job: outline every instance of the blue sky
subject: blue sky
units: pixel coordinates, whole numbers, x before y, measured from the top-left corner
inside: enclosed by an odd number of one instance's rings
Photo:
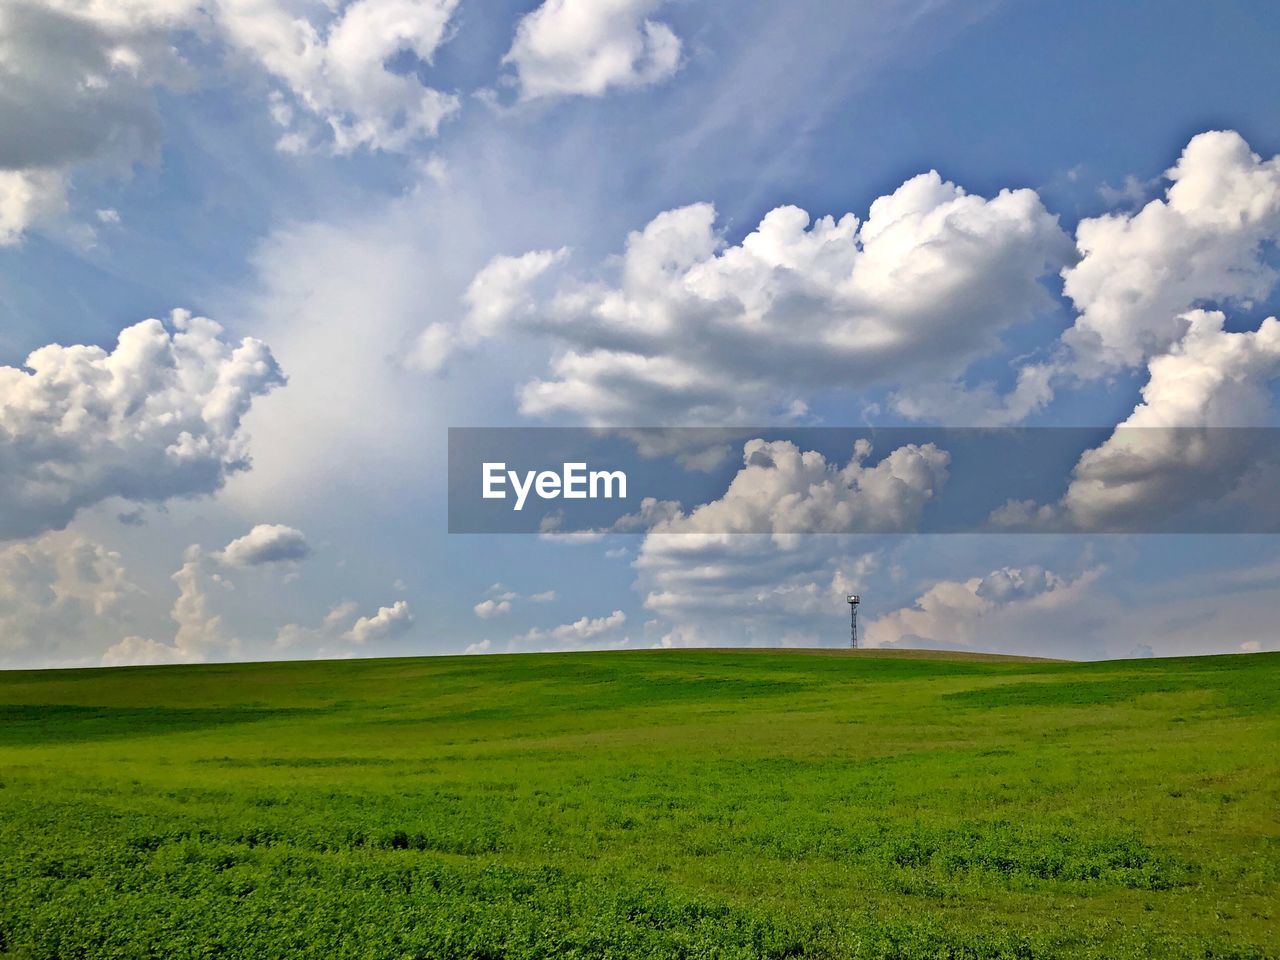
[[[843,643],[845,587],[859,589],[872,642],[1089,657],[1269,649],[1280,567],[1274,537],[1093,536],[1088,481],[1037,508],[1078,519],[1082,533],[1007,536],[771,537],[612,536],[584,541],[446,534],[445,433],[452,426],[1001,423],[1032,425],[1275,425],[1274,272],[1280,225],[1280,66],[1273,55],[1280,15],[1271,3],[700,3],[695,0],[468,4],[446,0],[220,1],[5,3],[0,25],[0,364],[21,370],[30,351],[52,344],[115,348],[120,332],[152,317],[163,321],[130,356],[128,385],[104,386],[105,359],[61,353],[34,378],[0,378],[0,478],[13,492],[0,520],[0,666],[732,643]],[[759,231],[769,212],[790,206],[834,220],[822,254],[807,247],[819,226]],[[1198,466],[1173,451],[1154,452],[1165,494]],[[170,312],[179,308],[218,322],[221,334],[196,325],[179,348]],[[1079,225],[1106,216],[1117,230],[1094,242]],[[1161,176],[1184,158],[1180,197]],[[1089,467],[1106,486],[1109,452]],[[870,474],[846,498],[873,496]],[[247,336],[268,353],[234,352]]]

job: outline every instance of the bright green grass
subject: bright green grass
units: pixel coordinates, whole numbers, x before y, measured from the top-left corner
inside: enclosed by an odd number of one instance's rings
[[[703,651],[239,665],[0,674],[0,955],[29,958],[118,958],[881,957],[1280,957],[1280,655],[1080,664],[930,657]]]

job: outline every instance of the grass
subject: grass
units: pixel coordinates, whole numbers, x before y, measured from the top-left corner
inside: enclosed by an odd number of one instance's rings
[[[816,652],[676,651],[0,673],[0,956],[27,958],[925,958],[1259,958],[1280,956],[1280,654],[1076,664],[958,656],[820,655]]]

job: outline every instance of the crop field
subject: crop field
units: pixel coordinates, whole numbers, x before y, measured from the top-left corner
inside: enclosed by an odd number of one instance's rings
[[[894,958],[1259,958],[1280,956],[1280,654],[1076,664],[962,656],[784,651],[633,652],[0,673],[0,956],[20,958]]]

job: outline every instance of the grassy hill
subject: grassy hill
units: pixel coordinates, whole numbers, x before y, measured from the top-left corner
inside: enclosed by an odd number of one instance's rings
[[[821,655],[811,652],[692,651],[331,662],[0,673],[0,956],[51,958],[820,957],[1280,957],[1280,655],[1073,664],[955,656]]]

